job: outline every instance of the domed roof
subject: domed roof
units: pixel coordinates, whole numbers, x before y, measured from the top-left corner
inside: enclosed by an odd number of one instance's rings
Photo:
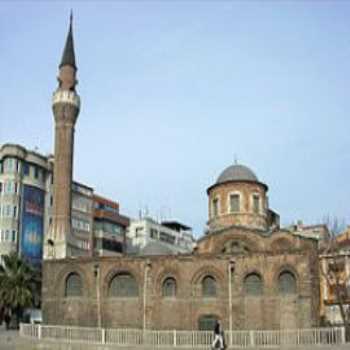
[[[221,173],[216,182],[216,184],[218,184],[230,181],[245,181],[258,182],[258,179],[254,172],[246,166],[238,164],[235,164],[228,167]]]

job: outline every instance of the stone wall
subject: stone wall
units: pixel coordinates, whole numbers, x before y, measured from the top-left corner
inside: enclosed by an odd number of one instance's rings
[[[199,318],[204,315],[213,315],[222,320],[225,329],[229,328],[229,262],[233,255],[211,254],[195,254],[193,255],[141,257],[122,256],[118,257],[86,258],[45,261],[43,269],[43,304],[44,322],[48,324],[65,324],[85,326],[97,326],[100,317],[102,327],[123,328],[121,327],[142,328],[145,314],[146,327],[150,329],[198,329]],[[271,253],[261,252],[252,254],[235,256],[235,268],[232,275],[232,309],[233,329],[268,329],[309,327],[318,325],[318,307],[319,297],[318,276],[315,270],[317,266],[317,254],[312,254],[312,250],[300,250]],[[127,272],[133,275],[138,285],[138,297],[111,297],[108,292],[111,280],[117,273]],[[280,272],[286,270],[292,272],[297,279],[297,290],[295,294],[281,295],[278,288],[278,277]],[[244,288],[244,277],[253,272],[260,274],[263,280],[263,292],[261,296],[246,296]],[[79,297],[65,297],[65,288],[66,278],[73,271],[81,276],[83,283],[83,295]],[[215,297],[203,297],[202,292],[202,279],[209,275],[216,279],[217,293]],[[176,297],[166,297],[162,296],[162,284],[168,276],[176,279]],[[144,280],[146,269],[148,269],[146,285]]]

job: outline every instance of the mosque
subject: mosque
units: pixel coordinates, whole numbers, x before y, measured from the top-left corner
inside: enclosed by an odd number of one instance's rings
[[[161,253],[141,256],[124,254],[112,257],[74,257],[71,236],[71,194],[73,159],[74,131],[80,108],[80,99],[76,91],[76,65],[71,21],[66,43],[59,69],[59,85],[53,96],[53,111],[55,123],[55,145],[53,219],[51,227],[46,234],[44,249],[42,303],[44,323],[51,324],[122,328],[196,330],[212,329],[214,320],[221,320],[225,330],[310,328],[319,324],[319,285],[317,243],[314,239],[298,236],[280,228],[278,214],[269,208],[268,197],[268,186],[260,180],[254,172],[244,165],[234,164],[223,170],[213,185],[208,188],[208,231],[199,239],[193,252],[189,254],[166,255]]]

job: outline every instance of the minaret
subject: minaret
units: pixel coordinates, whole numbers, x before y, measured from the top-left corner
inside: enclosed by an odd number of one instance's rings
[[[44,259],[61,259],[70,255],[68,248],[71,232],[71,210],[73,162],[74,146],[74,133],[75,125],[80,109],[80,99],[74,88],[77,84],[76,75],[77,69],[75,59],[72,26],[72,15],[71,13],[69,29],[59,69],[58,81],[59,85],[53,95],[52,106],[55,123],[55,138],[53,184],[53,202],[52,223],[45,241],[44,254]]]

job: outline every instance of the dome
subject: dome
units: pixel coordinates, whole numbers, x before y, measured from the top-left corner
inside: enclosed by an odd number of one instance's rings
[[[257,177],[252,170],[245,166],[243,165],[235,164],[230,166],[223,171],[218,178],[216,182],[216,184],[218,184],[230,181],[243,181],[258,182],[258,178]]]

